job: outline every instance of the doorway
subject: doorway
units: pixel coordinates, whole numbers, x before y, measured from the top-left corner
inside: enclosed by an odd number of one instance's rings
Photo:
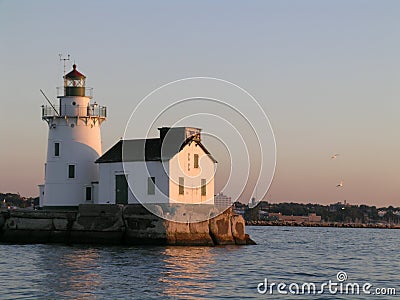
[[[123,174],[121,175],[115,175],[115,188],[116,186],[115,193],[115,203],[118,204],[128,204],[128,185],[126,177],[127,176]]]

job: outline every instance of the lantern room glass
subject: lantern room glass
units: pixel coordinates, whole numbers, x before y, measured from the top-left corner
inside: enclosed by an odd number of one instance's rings
[[[66,79],[65,82],[65,87],[84,87],[85,85],[85,79],[83,78],[79,78],[81,79]]]

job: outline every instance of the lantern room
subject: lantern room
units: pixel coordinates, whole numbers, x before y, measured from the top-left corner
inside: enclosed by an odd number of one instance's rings
[[[86,76],[85,76],[76,69],[76,64],[73,65],[73,70],[64,76],[64,96],[80,96],[84,97],[85,95],[85,82]]]

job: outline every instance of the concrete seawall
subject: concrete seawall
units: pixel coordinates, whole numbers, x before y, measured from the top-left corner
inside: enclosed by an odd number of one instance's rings
[[[11,243],[41,243],[92,244],[107,244],[142,245],[146,244],[163,245],[204,245],[208,246],[221,245],[242,245],[254,243],[245,232],[245,220],[240,216],[232,213],[232,208],[209,220],[195,223],[179,223],[165,220],[152,214],[141,205],[96,205],[86,204],[80,205],[77,211],[36,210],[32,211],[24,210],[8,210],[0,212],[0,242]]]

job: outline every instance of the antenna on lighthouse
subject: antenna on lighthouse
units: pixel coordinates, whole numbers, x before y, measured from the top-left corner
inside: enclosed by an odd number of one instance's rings
[[[59,53],[60,61],[63,61],[63,65],[64,69],[63,76],[65,76],[66,72],[66,61],[69,61],[70,60],[70,56],[68,53],[67,58],[63,57],[65,58],[61,57],[64,55],[60,54]]]
[[[59,112],[58,112],[48,98],[40,88],[40,91],[48,102],[53,109],[56,113],[59,117],[60,116]]]

